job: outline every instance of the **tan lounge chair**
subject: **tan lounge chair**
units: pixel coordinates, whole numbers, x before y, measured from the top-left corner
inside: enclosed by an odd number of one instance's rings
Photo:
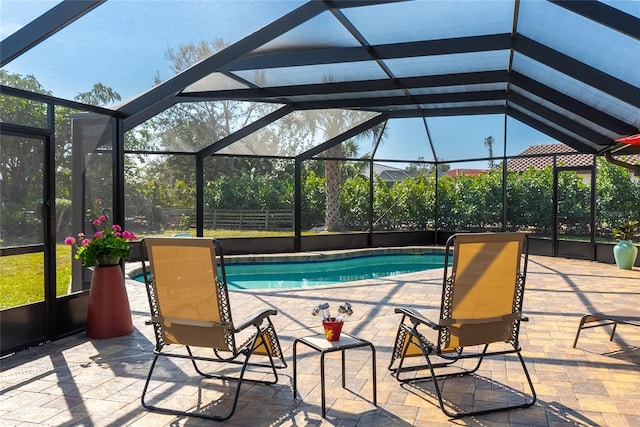
[[[573,345],[574,349],[576,346],[582,329],[613,325],[610,336],[610,341],[613,340],[616,330],[617,324],[623,324],[635,326],[640,326],[640,311],[636,310],[615,310],[617,311],[605,312],[598,312],[589,314],[582,317],[577,331]]]
[[[395,341],[389,368],[396,379],[402,383],[416,385],[420,382],[433,381],[440,408],[447,415],[454,418],[533,406],[536,400],[536,394],[524,361],[518,339],[520,322],[528,320],[522,313],[522,307],[528,257],[528,241],[523,233],[475,233],[454,235],[447,241],[443,286],[439,319],[433,321],[411,308],[396,308],[395,313],[403,314]],[[446,408],[442,393],[442,380],[448,377],[467,375],[477,372],[485,357],[514,354],[518,357],[531,391],[530,399],[523,393],[524,403],[491,407],[473,411],[451,411]],[[471,369],[463,369],[455,363],[470,358],[478,358],[477,364]],[[499,349],[488,351],[489,344],[501,343]],[[429,369],[429,375],[418,376],[418,371]],[[448,267],[450,254],[453,250],[452,268]],[[419,357],[418,362],[407,362],[411,357]]]
[[[269,316],[278,314],[276,310],[265,310],[239,324],[234,323],[232,319],[222,248],[217,240],[202,238],[147,238],[142,241],[143,267],[151,314],[150,324],[154,327],[156,342],[153,359],[141,397],[142,405],[149,410],[172,414],[192,416],[220,421],[230,418],[235,411],[243,380],[265,384],[276,384],[278,379],[276,368],[282,368],[286,365],[277,336]],[[148,403],[147,391],[159,356],[187,359],[191,360],[195,371],[203,377],[220,379],[237,384],[230,410],[220,414],[211,414],[206,411],[188,411],[156,406]],[[230,376],[213,373],[204,373],[196,361],[240,365],[239,373]],[[195,356],[190,347],[204,347],[213,349],[213,356]],[[244,378],[248,367],[267,372],[260,372],[261,380]],[[186,351],[177,353],[165,350],[175,345]],[[265,359],[260,363],[248,363],[256,355]],[[242,344],[237,344],[237,335],[242,333]],[[152,393],[158,401],[163,396],[157,393]],[[210,406],[226,406],[214,401]],[[280,363],[274,363],[274,359],[279,359]],[[148,268],[144,260],[149,262]]]

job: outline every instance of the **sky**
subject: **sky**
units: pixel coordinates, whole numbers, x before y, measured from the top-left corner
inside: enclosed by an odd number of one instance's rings
[[[220,37],[228,43],[233,43],[302,4],[303,0],[268,1],[269,7],[259,14],[253,13],[255,2],[247,0],[224,1],[221,8],[221,0],[181,2],[180,9],[171,1],[109,0],[63,30],[33,48],[3,68],[7,71],[24,75],[35,75],[42,86],[57,96],[71,100],[80,92],[90,91],[94,83],[99,82],[116,90],[126,100],[151,88],[157,76],[164,81],[173,75],[171,64],[165,57],[166,49]],[[427,118],[427,125],[439,159],[482,158],[489,154],[483,140],[490,135],[495,139],[494,155],[502,155],[503,149],[505,120],[503,115]],[[389,159],[423,158],[433,160],[422,119],[400,119],[389,121],[388,138],[379,148],[376,158]],[[0,38],[3,39],[57,3],[49,0],[0,0]],[[513,119],[507,119],[508,156],[518,154],[530,145],[554,143],[553,139]],[[485,168],[487,161],[464,163],[454,167]],[[371,151],[371,143],[360,141],[362,154]],[[141,44],[135,34],[143,34],[145,42]]]

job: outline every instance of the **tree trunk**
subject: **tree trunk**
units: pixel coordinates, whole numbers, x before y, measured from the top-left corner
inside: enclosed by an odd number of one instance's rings
[[[325,200],[326,204],[325,217],[325,230],[332,232],[341,231],[340,216],[340,177],[341,165],[340,161],[328,160],[325,163],[325,177],[326,181],[325,188]],[[326,155],[333,158],[340,157],[341,151],[340,144],[327,150]]]

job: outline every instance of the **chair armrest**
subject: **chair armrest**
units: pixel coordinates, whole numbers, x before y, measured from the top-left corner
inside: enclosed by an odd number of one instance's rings
[[[277,310],[273,309],[267,309],[269,310],[264,310],[250,318],[246,319],[238,326],[234,330],[234,332],[238,332],[243,330],[250,326],[260,327],[264,319],[265,319],[272,315],[277,315]]]
[[[228,327],[229,323],[221,322],[205,321],[193,319],[181,318],[176,318],[157,316],[153,316],[150,320],[145,321],[146,325],[160,324],[173,325],[171,324],[186,326],[203,327],[207,328],[216,327]]]
[[[484,324],[505,321],[528,321],[528,318],[522,316],[522,312],[516,312],[514,313],[510,313],[503,315],[490,317],[478,318],[450,318],[442,319],[438,322],[440,326],[450,326],[454,324]]]
[[[426,325],[432,329],[437,330],[440,328],[439,325],[430,320],[423,316],[415,310],[413,309],[400,307],[395,309],[395,313],[400,313],[409,318],[414,325],[422,324]]]

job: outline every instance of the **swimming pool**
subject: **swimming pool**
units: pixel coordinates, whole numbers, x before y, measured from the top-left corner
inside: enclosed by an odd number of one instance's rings
[[[428,270],[443,267],[444,255],[440,254],[385,254],[383,255],[371,255],[352,257],[341,259],[295,262],[258,263],[242,264],[227,264],[226,269],[228,286],[233,289],[298,288],[332,284],[389,276],[418,271]]]
[[[440,252],[409,252],[403,251],[397,253],[391,252],[356,254],[341,254],[333,257],[321,256],[304,256],[294,260],[290,257],[279,258],[275,257],[252,257],[245,259],[226,259],[226,274],[229,289],[236,290],[269,289],[286,289],[310,287],[362,280],[440,268],[444,266],[444,254]],[[143,281],[142,274],[132,275],[133,280]]]

